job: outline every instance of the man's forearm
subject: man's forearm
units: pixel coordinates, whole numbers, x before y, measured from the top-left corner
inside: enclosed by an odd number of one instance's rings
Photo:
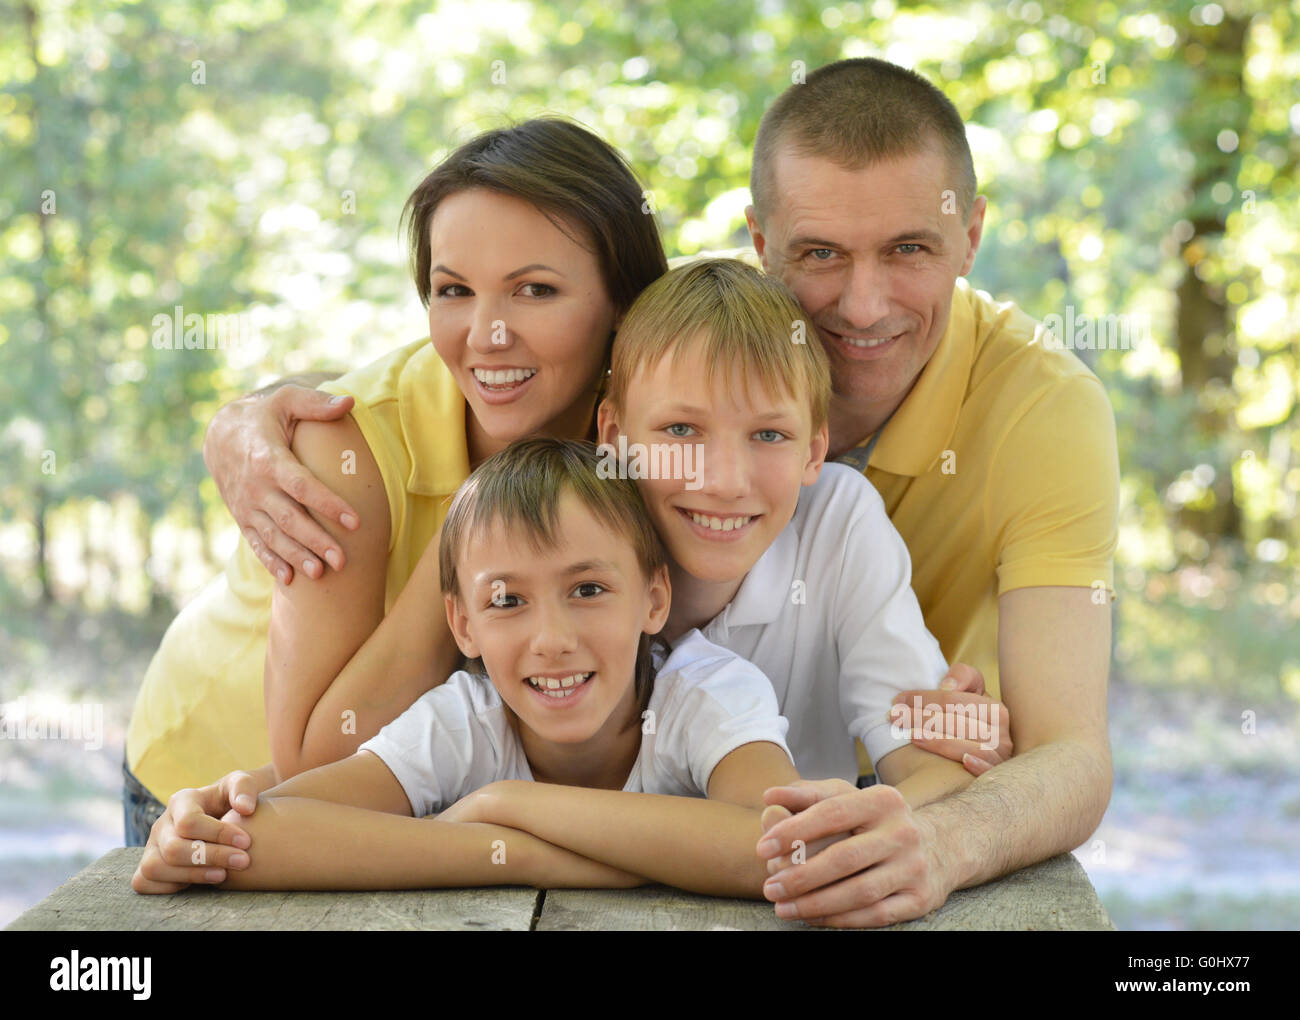
[[[977,885],[1080,846],[1097,828],[1108,803],[1113,780],[1109,752],[1076,740],[1047,743],[1017,756],[979,777],[965,790],[919,809],[915,816],[934,828],[938,854],[949,868],[952,890]]]
[[[243,821],[253,841],[249,868],[229,871],[223,889],[327,890],[397,889],[510,885],[624,887],[638,883],[634,878],[545,843],[532,835],[498,825],[411,818],[339,804],[292,797],[263,798],[256,813]]]
[[[527,832],[594,861],[674,887],[710,895],[761,898],[767,870],[754,851],[762,832],[759,810],[707,799],[570,787],[521,781],[495,784],[488,791],[480,817]]]

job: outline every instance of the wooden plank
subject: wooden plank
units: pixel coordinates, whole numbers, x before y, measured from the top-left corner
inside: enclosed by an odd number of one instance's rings
[[[1065,854],[982,886],[953,893],[940,909],[922,918],[881,930],[1115,930],[1080,864],[1072,855]],[[723,899],[695,895],[659,885],[630,890],[548,890],[536,930],[819,930],[799,922],[787,922],[777,919],[770,903]]]
[[[414,891],[356,892],[263,892],[227,891],[196,887],[175,895],[138,895],[129,884],[144,848],[117,848],[90,865],[5,928],[13,930],[529,930],[539,895],[534,889],[515,887]]]

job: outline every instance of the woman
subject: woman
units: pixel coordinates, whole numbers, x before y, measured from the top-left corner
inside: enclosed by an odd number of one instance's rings
[[[356,400],[350,417],[336,423],[301,423],[294,434],[293,452],[357,510],[364,525],[354,532],[321,520],[345,552],[348,567],[307,584],[277,585],[243,541],[226,568],[172,623],[146,675],[128,731],[124,797],[128,845],[142,845],[169,795],[253,761],[273,761],[258,779],[262,786],[348,754],[454,670],[457,654],[441,614],[436,556],[420,557],[440,526],[448,498],[477,464],[515,439],[541,433],[566,438],[594,437],[594,415],[614,330],[633,298],[668,268],[653,217],[642,212],[643,189],[618,153],[585,129],[559,119],[541,119],[479,136],[455,151],[422,182],[407,202],[413,273],[429,315],[430,339],[409,345],[323,388]],[[427,628],[383,628],[398,597],[427,607]],[[382,690],[369,680],[384,675]]]

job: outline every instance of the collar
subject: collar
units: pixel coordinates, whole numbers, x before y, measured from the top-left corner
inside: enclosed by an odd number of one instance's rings
[[[716,619],[720,625],[724,634],[734,627],[769,624],[777,618],[790,594],[796,563],[799,541],[792,523],[784,528],[747,574],[733,599]]]
[[[946,329],[937,347],[909,393],[882,432],[872,456],[871,467],[894,475],[919,476],[931,470],[951,443],[969,383],[975,348],[975,324],[970,285],[960,277],[955,286]]]
[[[411,464],[407,485],[408,492],[426,496],[436,496],[454,493],[470,473],[465,422],[466,401],[453,376],[436,352],[432,342],[428,342],[410,357],[400,373],[398,384],[398,405],[399,417]]]

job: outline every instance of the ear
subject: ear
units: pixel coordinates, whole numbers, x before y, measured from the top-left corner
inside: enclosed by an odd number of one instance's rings
[[[671,582],[669,578],[668,570],[666,566],[659,568],[651,578],[649,584],[650,607],[642,630],[648,634],[658,634],[667,623],[671,602]]]
[[[608,397],[600,402],[597,413],[597,430],[598,444],[616,446],[620,430],[617,419],[617,412]]]
[[[960,271],[959,275],[964,276],[968,274],[973,266],[982,237],[982,230],[987,204],[986,196],[979,195],[975,198],[972,208],[971,216],[966,229],[966,235],[968,246],[967,254]]]
[[[754,206],[750,204],[745,209],[745,215],[753,246],[760,259],[764,272],[768,271],[768,264],[766,254],[766,239],[762,228],[757,219]]]
[[[468,618],[460,601],[456,595],[448,594],[444,596],[445,608],[449,627],[458,646],[465,657],[471,659],[480,657],[481,653],[468,628]]]
[[[811,440],[809,450],[809,456],[800,485],[807,486],[814,484],[818,479],[829,448],[829,439],[828,424],[824,423]]]

